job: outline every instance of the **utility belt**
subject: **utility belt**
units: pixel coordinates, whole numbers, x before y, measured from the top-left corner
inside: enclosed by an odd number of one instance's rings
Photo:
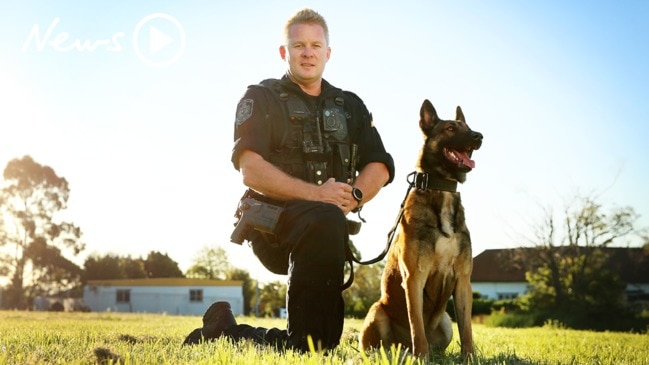
[[[283,205],[276,201],[248,189],[244,194],[240,200],[235,215],[236,220],[235,226],[230,239],[232,243],[242,244],[244,240],[250,240],[250,234],[252,230],[256,230],[268,234],[274,235],[279,218],[284,209]]]
[[[250,233],[255,230],[271,236],[275,236],[277,224],[284,209],[284,203],[267,197],[248,188],[239,202],[235,215],[235,228],[232,233],[230,238],[231,242],[238,244],[242,244],[244,240],[250,241]],[[362,223],[348,219],[347,220],[349,235],[354,235],[359,233]]]

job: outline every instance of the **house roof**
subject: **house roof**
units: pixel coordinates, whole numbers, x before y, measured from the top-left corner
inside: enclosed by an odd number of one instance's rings
[[[180,278],[144,278],[142,279],[125,279],[103,280],[89,280],[86,285],[101,286],[182,286],[191,287],[220,286],[242,286],[244,281],[238,280],[224,280],[202,279]]]
[[[471,282],[525,282],[525,268],[515,267],[511,265],[508,258],[515,249],[490,249],[482,252],[473,259],[473,270],[471,278]],[[627,283],[649,283],[649,251],[642,248],[607,247],[603,249],[611,256],[608,263],[609,269],[618,272],[622,280]],[[558,251],[562,247],[556,247]]]
[[[510,265],[505,255],[508,249],[488,249],[476,256],[473,260],[473,269],[471,277],[471,282],[526,282],[524,268],[517,268]]]

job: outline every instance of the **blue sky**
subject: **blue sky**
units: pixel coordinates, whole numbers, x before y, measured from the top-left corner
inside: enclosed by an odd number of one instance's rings
[[[366,259],[380,253],[407,188],[406,175],[413,170],[422,140],[417,124],[422,101],[429,98],[442,118],[453,119],[456,105],[461,105],[470,127],[485,134],[483,147],[473,155],[477,166],[460,188],[476,255],[486,249],[514,247],[532,235],[531,226],[540,219],[542,205],[561,211],[565,200],[576,194],[596,194],[606,207],[631,206],[642,216],[636,226],[649,227],[649,198],[646,187],[649,176],[649,144],[649,3],[644,1],[381,1],[276,1],[242,1],[236,2],[178,1],[101,2],[79,1],[24,1],[0,3],[0,165],[27,154],[53,169],[71,183],[69,208],[62,217],[81,226],[90,253],[142,256],[153,250],[166,252],[186,270],[198,250],[205,245],[225,247],[234,265],[248,269],[254,277],[270,278],[247,247],[229,243],[232,215],[244,186],[230,162],[235,107],[246,86],[269,77],[280,77],[286,69],[278,54],[283,23],[296,10],[307,5],[321,12],[329,22],[332,52],[324,77],[336,86],[356,92],[364,99],[396,163],[397,177],[363,212],[367,222],[354,241]]]

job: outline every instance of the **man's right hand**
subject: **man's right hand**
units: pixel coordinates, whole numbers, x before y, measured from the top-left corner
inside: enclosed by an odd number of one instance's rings
[[[337,181],[333,178],[328,179],[324,184],[320,185],[309,183],[289,175],[280,170],[254,151],[246,150],[240,154],[239,164],[243,177],[243,183],[250,188],[268,197],[279,200],[307,200],[324,202],[333,204],[339,207],[345,215],[355,208],[357,203],[351,194],[352,188],[349,184]]]
[[[316,200],[333,204],[339,207],[346,216],[352,209],[356,207],[357,203],[351,194],[352,186],[346,183],[338,182],[333,178],[329,178],[325,183],[318,187],[320,197]]]

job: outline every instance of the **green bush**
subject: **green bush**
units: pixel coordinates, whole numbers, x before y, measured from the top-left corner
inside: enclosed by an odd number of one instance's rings
[[[495,327],[521,328],[526,327],[566,328],[582,330],[645,333],[649,331],[649,318],[642,318],[638,316],[632,316],[621,313],[611,313],[607,316],[596,316],[584,312],[572,311],[523,311],[519,310],[510,312],[502,308],[499,310],[494,310],[489,317],[485,318],[485,325]]]
[[[583,312],[575,311],[559,312],[547,313],[543,315],[544,320],[556,320],[564,324],[567,328],[583,330],[602,331],[628,332],[639,333],[646,332],[649,325],[649,319],[624,313],[611,312],[606,315],[595,315]]]
[[[472,311],[472,316],[488,315],[492,312],[492,308],[494,301],[489,299],[481,299],[474,296],[473,300]],[[456,321],[456,318],[453,299],[450,299],[447,303],[446,310],[449,315],[453,321]]]
[[[530,313],[517,312],[507,313],[503,307],[500,310],[492,312],[490,316],[485,319],[485,325],[492,327],[523,328],[536,326],[538,320],[534,314]]]
[[[506,312],[514,312],[519,311],[523,308],[521,308],[521,303],[519,299],[506,299],[502,300],[499,300],[493,301],[492,306],[492,310],[497,311],[503,310]]]
[[[492,307],[494,302],[492,300],[484,299],[474,299],[472,309],[472,313],[474,316],[477,315],[487,315],[491,313],[492,311]]]

